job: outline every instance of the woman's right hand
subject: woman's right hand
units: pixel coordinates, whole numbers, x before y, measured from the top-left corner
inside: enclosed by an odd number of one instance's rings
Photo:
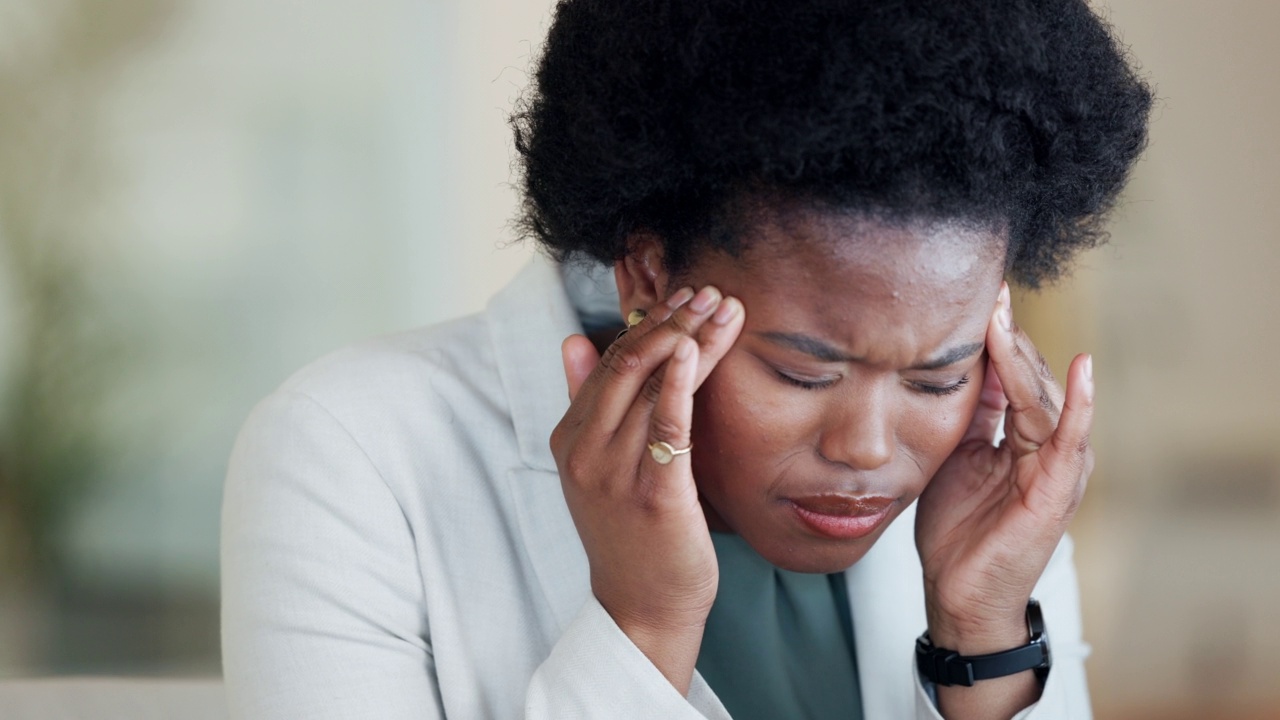
[[[602,357],[582,334],[565,339],[562,349],[571,405],[551,435],[551,447],[558,467],[567,504],[587,554],[593,593],[615,622],[682,694],[687,694],[708,613],[715,598],[718,582],[718,566],[687,453],[664,465],[653,459],[648,445],[662,440],[678,450],[690,446],[694,393],[737,338],[743,326],[744,310],[737,298],[725,298],[710,285],[697,293],[685,287],[649,311],[646,318],[607,348]]]

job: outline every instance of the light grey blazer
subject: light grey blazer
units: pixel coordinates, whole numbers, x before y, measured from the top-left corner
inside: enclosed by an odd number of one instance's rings
[[[226,483],[221,530],[223,666],[232,718],[399,720],[526,718],[530,720],[728,718],[726,710],[700,676],[686,698],[678,693],[617,626],[590,593],[587,560],[565,504],[547,438],[569,404],[558,345],[581,327],[557,267],[539,258],[496,296],[482,314],[344,349],[301,370],[253,410],[235,446]],[[862,561],[846,572],[866,720],[939,718],[914,668],[914,640],[925,628],[920,565],[913,544],[913,508],[895,522]],[[1089,717],[1077,593],[1068,540],[1062,543],[1037,589],[1051,637],[1055,663],[1039,703],[1018,716],[1038,720],[1076,720]]]

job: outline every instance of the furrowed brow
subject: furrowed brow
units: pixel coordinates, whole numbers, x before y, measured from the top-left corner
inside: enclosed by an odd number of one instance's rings
[[[778,332],[759,332],[758,335],[772,343],[804,353],[824,362],[857,362],[862,359],[850,355],[817,338],[801,334]],[[951,348],[935,358],[911,367],[912,370],[934,370],[944,368],[968,358],[984,349],[984,343],[977,342]]]
[[[984,347],[984,343],[976,342],[951,348],[935,358],[909,368],[913,370],[934,370],[944,368],[966,359],[981,351]]]
[[[860,359],[849,355],[823,341],[813,337],[801,334],[777,332],[762,332],[757,334],[761,337],[775,344],[802,352],[824,362],[852,362]]]

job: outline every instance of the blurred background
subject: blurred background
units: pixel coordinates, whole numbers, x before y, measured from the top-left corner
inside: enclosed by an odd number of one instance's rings
[[[217,532],[222,480],[231,442],[252,405],[307,361],[357,339],[475,311],[529,259],[507,226],[515,210],[507,116],[546,28],[550,0],[0,0],[0,677],[75,674],[198,676],[219,673]],[[1280,138],[1277,134],[1280,4],[1265,0],[1112,0],[1099,3],[1159,91],[1151,144],[1116,217],[1112,244],[1084,257],[1075,277],[1046,292],[1016,297],[1017,313],[1061,374],[1074,351],[1094,351],[1102,406],[1095,438],[1100,462],[1075,525],[1097,718],[1280,718],[1280,612],[1280,399],[1266,362],[1280,355],[1280,201]]]

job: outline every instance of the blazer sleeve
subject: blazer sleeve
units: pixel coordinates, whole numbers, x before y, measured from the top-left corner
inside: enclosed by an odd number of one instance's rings
[[[435,677],[420,571],[410,529],[398,502],[353,437],[318,403],[304,394],[281,391],[263,401],[250,416],[233,450],[224,492],[221,542],[223,663],[230,717],[263,720],[307,719],[436,720],[444,717]]]
[[[536,671],[528,689],[526,708],[526,720],[610,718],[618,720],[647,720],[651,718],[669,718],[673,720],[732,720],[723,705],[699,674],[695,672],[688,697],[682,696],[620,628],[595,597],[591,596],[565,631],[547,659]]]
[[[1033,596],[1040,601],[1052,652],[1052,666],[1038,702],[1016,714],[1012,720],[1089,720],[1092,716],[1084,664],[1091,648],[1083,641],[1078,584],[1073,562],[1073,543],[1069,536],[1064,536],[1036,586]],[[913,667],[912,673],[916,679],[916,720],[942,720],[934,700],[932,683],[924,679]]]

